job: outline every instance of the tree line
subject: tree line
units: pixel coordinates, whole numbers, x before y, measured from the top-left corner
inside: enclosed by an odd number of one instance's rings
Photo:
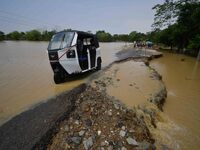
[[[22,40],[37,41],[49,41],[51,38],[56,32],[55,30],[49,31],[46,30],[41,32],[37,30],[33,30],[25,32],[14,31],[7,34],[4,34],[4,32],[0,31],[0,40]]]
[[[51,38],[56,32],[56,30],[50,31],[43,31],[41,32],[37,30],[30,30],[32,31],[24,32],[14,31],[5,35],[1,30],[0,33],[0,40],[21,40],[38,41],[49,41]],[[96,35],[100,42],[108,42],[121,41],[125,41],[129,42],[147,40],[148,36],[146,34],[134,31],[129,34],[116,34],[112,35],[109,33],[103,30],[100,30],[96,32]]]

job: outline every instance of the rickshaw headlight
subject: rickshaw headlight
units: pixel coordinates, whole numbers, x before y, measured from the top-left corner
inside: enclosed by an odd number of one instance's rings
[[[67,53],[67,58],[75,58],[77,56],[75,54],[75,50],[69,50]]]

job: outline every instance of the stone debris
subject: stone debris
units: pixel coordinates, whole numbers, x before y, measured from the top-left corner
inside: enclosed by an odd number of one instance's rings
[[[79,136],[83,136],[85,133],[84,129],[83,131],[82,129],[79,133]]]
[[[125,131],[121,130],[119,134],[121,137],[125,137],[126,133]]]
[[[140,150],[149,149],[155,149],[154,140],[149,130],[145,120],[144,114],[150,116],[151,121],[152,125],[156,127],[155,124],[155,113],[150,109],[143,108],[138,106],[132,109],[128,108],[118,100],[111,96],[107,95],[105,87],[110,85],[115,81],[120,81],[120,79],[113,79],[110,77],[104,77],[99,80],[95,80],[92,85],[88,85],[85,91],[79,95],[76,101],[75,107],[74,111],[70,114],[69,119],[64,120],[58,127],[58,133],[54,135],[51,143],[46,147],[49,150],[59,149],[58,150],[64,149],[77,150],[75,149],[84,150],[94,149],[101,150],[127,150],[142,149]],[[166,95],[166,90],[164,86],[159,92],[152,96],[148,101],[154,104],[161,109]],[[159,81],[161,78],[154,72],[151,76]],[[129,85],[134,87],[139,89],[134,82]]]
[[[129,137],[125,140],[129,143],[128,144],[132,145],[136,145],[137,147],[138,143],[135,141],[137,140],[132,139],[134,138]]]
[[[93,144],[93,140],[92,137],[88,137],[90,138],[84,140],[83,143],[85,150],[87,150],[91,148]]]
[[[81,137],[73,137],[72,136],[71,141],[77,144],[80,144],[81,140]]]
[[[145,141],[148,143],[153,143],[154,141],[151,136],[149,131],[144,122],[141,118],[137,117],[135,112],[131,109],[126,108],[123,104],[110,97],[105,93],[102,92],[95,88],[88,86],[85,92],[81,94],[78,101],[79,101],[74,112],[70,114],[70,116],[68,120],[63,121],[59,128],[59,132],[56,134],[52,140],[53,142],[49,145],[47,149],[51,150],[58,149],[78,149],[82,150],[97,149],[103,149],[107,150],[108,149],[113,150],[117,149],[122,150],[130,149],[134,149],[138,146],[136,140],[140,142]]]

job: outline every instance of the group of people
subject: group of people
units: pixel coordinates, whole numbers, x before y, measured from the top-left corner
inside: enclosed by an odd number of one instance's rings
[[[153,45],[153,43],[149,41],[135,41],[133,42],[134,48],[147,48],[151,49]]]

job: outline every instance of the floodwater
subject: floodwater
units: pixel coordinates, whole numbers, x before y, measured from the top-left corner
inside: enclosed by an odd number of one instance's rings
[[[5,41],[0,43],[0,125],[2,124],[12,117],[18,114],[34,105],[44,101],[51,97],[53,97],[65,91],[70,90],[82,83],[86,82],[88,78],[82,78],[71,81],[58,85],[54,84],[53,77],[53,73],[51,69],[46,51],[48,42],[42,42],[14,41]],[[105,67],[106,66],[115,60],[115,53],[122,49],[125,43],[100,43],[102,58],[102,66]]]
[[[160,81],[154,79],[152,74],[153,72],[154,71],[149,68],[142,62],[131,61],[127,61],[119,64],[114,64],[106,73],[105,71],[106,76],[109,76],[109,74],[115,74],[113,78],[115,79],[113,85],[107,87],[107,90],[108,94],[120,100],[125,104],[130,107],[133,107],[137,105],[142,105],[147,102],[147,98],[148,99],[159,90],[161,85]]]
[[[182,55],[168,53],[164,53],[164,57],[151,61],[151,66],[157,70],[162,76],[167,88],[168,93],[165,105],[164,106],[164,112],[172,122],[178,126],[177,130],[171,129],[167,129],[166,132],[170,138],[172,143],[174,139],[174,141],[177,145],[172,149],[182,149],[180,150],[195,149],[193,150],[199,149],[200,145],[200,62],[196,61],[196,59]]]

